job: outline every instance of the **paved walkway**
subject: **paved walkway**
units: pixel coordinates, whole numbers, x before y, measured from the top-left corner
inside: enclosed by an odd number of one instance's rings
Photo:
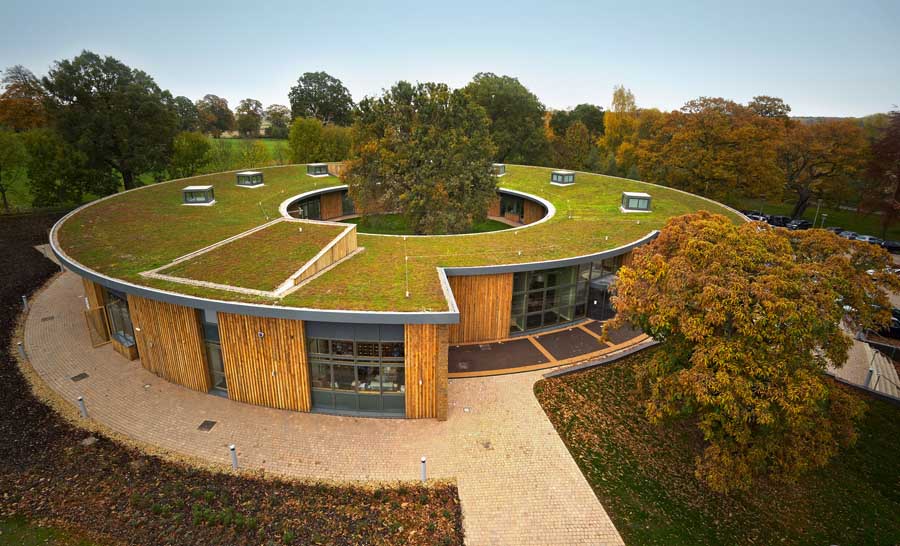
[[[456,478],[459,490],[468,545],[583,544],[622,544],[622,539],[532,394],[533,384],[541,377],[539,372],[449,381],[449,420],[398,420],[342,417],[285,411],[242,404],[168,383],[140,367],[138,362],[127,362],[108,346],[92,349],[82,315],[82,286],[79,277],[67,272],[49,285],[33,302],[25,327],[25,345],[32,364],[44,381],[68,401],[84,396],[91,417],[123,435],[179,453],[228,464],[227,444],[236,443],[241,466],[300,477],[345,480],[417,480],[420,456],[428,456],[429,478]],[[203,420],[217,421],[210,433],[197,430]],[[71,378],[84,372],[88,377],[75,382]]]

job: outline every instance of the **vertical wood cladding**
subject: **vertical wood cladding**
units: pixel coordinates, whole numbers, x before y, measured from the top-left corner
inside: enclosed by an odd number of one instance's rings
[[[543,206],[530,200],[526,199],[524,203],[523,215],[522,222],[526,225],[540,220],[545,214]]]
[[[311,404],[309,373],[303,321],[249,316],[226,313],[218,313],[219,331],[229,398],[247,403],[283,409],[309,411]]]
[[[453,344],[496,340],[508,337],[510,324],[513,273],[502,274],[463,276],[449,276],[448,280],[459,310],[459,323],[449,325],[449,342]]]
[[[487,214],[488,216],[499,217],[500,215],[500,197],[498,196],[489,205]]]
[[[339,178],[343,176],[346,166],[346,162],[334,162],[327,164],[328,173],[331,175]]]
[[[105,306],[105,289],[103,286],[91,281],[86,278],[82,277],[85,296],[88,300],[88,304],[91,309]]]
[[[435,418],[443,420],[447,417],[447,380],[448,330],[447,325],[423,324],[406,324],[404,333],[405,343],[406,418]]]
[[[212,386],[208,369],[202,332],[196,309],[189,307],[128,295],[128,305],[134,329],[137,348],[143,367],[166,380],[199,391],[208,392]]]
[[[327,193],[320,195],[320,214],[323,221],[342,216],[343,214],[342,192],[338,191]]]
[[[299,284],[318,273],[328,268],[338,261],[346,257],[357,249],[357,232],[355,226],[353,229],[338,238],[333,246],[313,263],[294,280],[295,285]]]

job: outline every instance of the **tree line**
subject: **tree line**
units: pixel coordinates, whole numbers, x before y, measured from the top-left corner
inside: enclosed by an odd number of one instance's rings
[[[861,120],[826,119],[815,123],[790,118],[790,106],[777,97],[758,96],[744,105],[724,98],[700,97],[671,112],[637,106],[633,92],[621,86],[614,88],[610,108],[585,103],[569,110],[551,111],[515,77],[480,72],[460,91],[483,112],[493,161],[574,169],[655,182],[733,203],[749,197],[794,202],[792,216],[799,216],[819,198],[832,205],[850,203],[881,214],[885,229],[896,221],[896,161],[900,118],[896,113],[875,115]],[[11,180],[26,173],[35,206],[79,202],[86,194],[101,195],[168,177],[291,162],[337,161],[359,156],[362,110],[340,80],[324,72],[305,72],[288,92],[289,106],[244,99],[233,112],[225,98],[210,93],[196,101],[161,90],[150,76],[115,59],[85,51],[74,59],[57,61],[42,79],[19,65],[4,72],[0,109],[4,157],[0,159],[0,197]],[[264,135],[288,141],[270,147],[253,141],[236,146],[218,143],[220,135],[233,130],[246,137],[259,136],[265,124]]]

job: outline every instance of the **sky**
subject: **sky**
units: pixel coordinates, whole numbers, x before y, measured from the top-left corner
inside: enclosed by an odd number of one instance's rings
[[[318,2],[267,0],[260,2],[140,0],[94,1],[0,0],[4,32],[0,36],[0,69],[19,63],[43,76],[56,60],[72,58],[85,49],[114,57],[153,76],[159,86],[195,100],[209,93],[227,98],[233,108],[243,98],[288,105],[287,92],[303,72],[323,70],[343,81],[355,99],[378,94],[399,80],[443,82],[461,88],[479,71],[516,77],[549,108],[564,109],[586,102],[609,107],[613,86],[621,84],[633,91],[638,106],[672,110],[699,96],[718,96],[745,103],[757,94],[782,97],[798,116],[861,116],[895,109],[900,103],[900,0],[814,1],[631,1],[605,2],[458,1]]]

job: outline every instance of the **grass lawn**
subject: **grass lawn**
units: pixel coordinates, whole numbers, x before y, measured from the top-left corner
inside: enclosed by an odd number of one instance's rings
[[[38,526],[20,517],[15,517],[6,519],[0,519],[0,546],[93,546],[92,542],[77,537],[68,531],[52,527]]]
[[[816,224],[817,228],[822,224],[822,213],[827,214],[824,227],[837,226],[862,234],[866,234],[881,237],[881,217],[874,214],[862,214],[851,210],[847,210],[827,208],[823,206],[820,210]],[[793,203],[773,203],[748,199],[734,204],[735,208],[746,210],[757,210],[766,214],[784,215],[789,216],[793,209]],[[900,225],[895,225],[887,230],[887,239],[900,240]],[[816,219],[816,207],[814,203],[807,209],[802,218],[812,222]]]
[[[701,452],[702,438],[690,422],[658,427],[649,424],[635,390],[634,370],[651,354],[646,351],[608,366],[581,373],[540,381],[534,388],[537,397],[627,544],[642,545],[760,544],[813,544],[826,545],[897,544],[900,540],[900,454],[900,407],[865,397],[868,408],[857,445],[838,456],[828,467],[805,476],[795,484],[762,483],[749,492],[726,495],[713,493],[693,476],[693,459]]]
[[[270,154],[273,154],[276,148],[279,144],[288,145],[288,139],[259,138],[255,139],[247,138],[248,139],[236,138],[224,138],[216,139],[210,136],[208,138],[211,144],[215,144],[215,142],[220,141],[225,143],[236,150],[244,143],[258,141],[263,143],[267,148]]]
[[[731,212],[698,197],[636,181],[579,173],[577,183],[565,188],[549,184],[549,168],[510,166],[499,186],[541,196],[556,206],[556,215],[540,225],[518,229],[453,237],[417,237],[408,239],[360,234],[357,243],[366,249],[277,302],[281,305],[327,309],[418,311],[442,311],[448,308],[435,268],[445,266],[478,266],[529,262],[573,257],[614,248],[641,238],[662,227],[669,217],[703,209],[720,212],[738,220]],[[313,189],[340,185],[340,179],[307,177],[303,166],[265,168],[265,186],[251,190],[236,187],[233,173],[222,173],[193,178],[191,184],[214,184],[217,203],[210,207],[182,207],[181,182],[158,184],[111,198],[84,209],[64,223],[59,234],[62,247],[75,259],[97,271],[140,284],[193,295],[227,300],[272,303],[271,299],[141,277],[140,272],[164,266],[176,258],[242,232],[279,216],[278,206],[284,200]],[[653,195],[653,212],[639,216],[620,213],[621,191],[647,191]],[[265,282],[273,284],[285,278],[274,272]],[[406,298],[406,267],[408,262],[410,296]],[[272,252],[281,253],[282,249],[273,246]],[[257,253],[248,259],[260,259]]]
[[[161,271],[165,275],[259,290],[270,291],[276,288],[317,254],[346,228],[340,226],[290,221],[281,221]]]
[[[390,213],[391,214],[380,214],[341,220],[346,223],[358,224],[358,233],[397,235],[411,235],[415,233],[410,225],[408,219],[402,215]],[[469,232],[474,233],[481,233],[508,229],[512,226],[488,218],[482,221],[475,222]]]

